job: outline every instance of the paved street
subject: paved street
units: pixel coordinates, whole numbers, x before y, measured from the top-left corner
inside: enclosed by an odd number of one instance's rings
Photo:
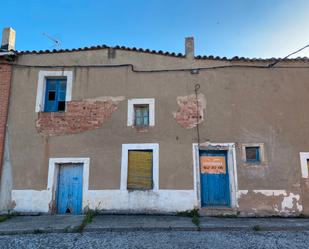
[[[86,233],[44,234],[22,235],[14,235],[0,236],[0,248],[7,249],[16,248],[20,249],[25,248],[62,248],[119,248],[123,249],[128,248],[194,248],[214,248],[218,249],[223,248],[279,248],[281,249],[286,248],[309,248],[309,232],[246,232],[242,231],[236,232],[206,232],[208,231],[196,232],[173,231],[167,232],[122,232]]]
[[[299,218],[231,218],[203,217],[198,217],[199,228],[192,221],[192,217],[186,217],[162,215],[97,215],[88,222],[83,227],[84,232],[112,232],[157,231],[196,231],[199,229],[203,231],[251,231],[255,230],[262,231],[309,231],[309,219]],[[22,234],[45,233],[59,233],[79,231],[83,222],[87,217],[83,215],[40,215],[38,216],[20,216],[12,217],[0,223],[0,235],[13,235]]]

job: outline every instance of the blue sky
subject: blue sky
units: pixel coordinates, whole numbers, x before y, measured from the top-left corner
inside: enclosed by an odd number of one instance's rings
[[[39,0],[8,0],[1,3],[0,28],[11,26],[17,31],[16,49],[21,50],[29,50],[52,49],[53,43],[42,33],[46,33],[61,40],[61,48],[73,48],[104,44],[112,46],[117,45],[146,48],[175,52],[184,52],[184,37],[193,35],[195,39],[196,55],[205,55],[259,57],[283,57],[299,48],[309,44],[309,0],[170,0]],[[309,56],[309,49],[308,49],[296,56]]]

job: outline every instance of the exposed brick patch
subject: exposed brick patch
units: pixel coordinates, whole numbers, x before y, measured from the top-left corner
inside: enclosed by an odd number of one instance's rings
[[[199,124],[200,123],[204,121],[204,110],[206,107],[206,100],[204,95],[202,94],[198,94],[197,100],[195,94],[187,96],[177,97],[177,102],[179,106],[179,107],[178,111],[173,113],[174,117],[179,125],[184,128],[189,129],[196,127],[197,123],[197,119]],[[198,105],[198,109],[197,111],[197,107]],[[198,111],[198,115],[197,117],[197,113]]]
[[[110,97],[104,97],[106,98],[91,99],[80,101],[73,101],[67,102],[66,112],[60,113],[62,112],[48,113],[42,112],[38,113],[38,117],[36,121],[36,127],[38,132],[43,135],[52,136],[80,133],[89,130],[100,128],[105,121],[111,118],[112,113],[115,112],[120,101],[124,100],[124,97],[118,97],[114,98]]]
[[[8,64],[0,64],[0,175],[1,177],[4,149],[4,145],[6,129],[7,118],[8,114],[9,98],[10,94],[11,78],[12,66]],[[0,63],[6,63],[5,59],[0,58]]]

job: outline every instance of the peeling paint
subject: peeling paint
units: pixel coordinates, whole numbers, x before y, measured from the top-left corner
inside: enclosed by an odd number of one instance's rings
[[[83,132],[89,130],[100,128],[105,121],[111,118],[112,113],[116,111],[119,103],[126,98],[122,96],[114,97],[106,96],[92,99],[87,99],[80,101],[71,101],[67,102],[66,107],[66,112],[39,112],[38,117],[36,121],[36,127],[38,132],[43,135],[48,136],[52,136],[68,134],[74,134]]]
[[[286,191],[284,190],[253,190],[254,193],[260,193],[266,196],[273,196],[286,195]]]
[[[277,214],[281,215],[296,214],[302,212],[303,208],[300,199],[300,194],[291,192],[284,190],[238,190],[238,202],[240,211],[245,212],[250,212],[254,211],[254,213],[265,214]]]
[[[241,198],[242,195],[244,195],[248,194],[248,190],[238,190],[237,193],[237,198]]]
[[[283,200],[281,206],[282,204],[282,209],[286,211],[291,211],[295,210],[302,211],[302,209],[303,209],[301,204],[299,204],[300,196],[299,194],[295,194],[291,193],[287,196],[285,196]]]
[[[204,111],[206,108],[206,99],[204,95],[202,94],[198,94],[197,98],[197,100],[195,95],[193,93],[192,95],[184,96],[177,97],[177,102],[179,106],[179,107],[178,111],[173,113],[174,118],[175,118],[177,123],[182,127],[186,129],[190,129],[194,128],[198,124],[202,123],[204,120]]]

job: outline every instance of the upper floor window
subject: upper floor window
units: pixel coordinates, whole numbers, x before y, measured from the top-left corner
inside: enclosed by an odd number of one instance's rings
[[[73,72],[71,71],[39,71],[38,80],[36,101],[35,112],[66,112],[66,102],[71,101],[72,94],[72,90]]]
[[[46,91],[45,95],[44,112],[65,112],[66,94],[67,80],[65,79],[46,79]]]
[[[155,122],[155,99],[151,98],[139,98],[137,99],[129,99],[128,102],[128,119],[127,124],[128,126],[143,127],[154,126]]]
[[[149,105],[134,105],[134,125],[137,126],[149,126]]]

